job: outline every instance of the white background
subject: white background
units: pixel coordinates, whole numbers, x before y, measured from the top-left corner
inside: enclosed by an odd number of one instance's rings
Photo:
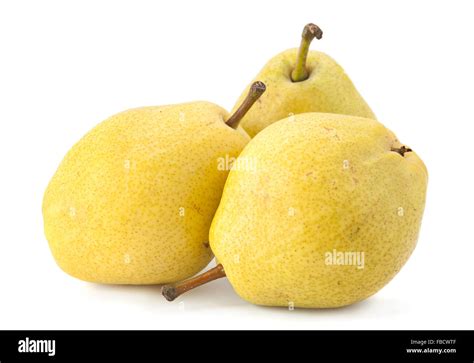
[[[473,329],[474,325],[472,280],[474,273],[473,205],[474,57],[472,45],[474,41],[473,5],[467,1],[198,1],[1,1],[0,6],[0,258],[0,329],[172,329],[176,328],[321,329]],[[313,42],[312,48],[327,52],[343,66],[381,121],[395,132],[403,142],[416,149],[427,165],[430,175],[427,203],[419,244],[408,263],[390,284],[370,299],[346,308],[330,310],[289,310],[254,306],[239,299],[225,279],[195,290],[172,304],[161,298],[159,287],[100,286],[79,281],[60,271],[53,260],[43,233],[41,206],[44,189],[67,150],[85,133],[100,121],[117,112],[132,107],[173,103],[203,99],[231,108],[242,90],[269,58],[285,49],[298,46],[303,25],[315,21],[324,31],[323,40]]]

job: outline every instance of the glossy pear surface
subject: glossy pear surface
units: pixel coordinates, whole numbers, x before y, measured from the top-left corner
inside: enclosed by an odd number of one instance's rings
[[[236,131],[225,124],[228,112],[216,105],[204,101],[186,104],[132,109],[118,114],[101,123],[84,136],[67,154],[47,187],[43,203],[44,230],[56,262],[66,272],[80,279],[93,282],[120,284],[157,284],[181,280],[193,275],[206,266],[213,256],[208,244],[208,233],[228,172],[224,161],[237,156],[250,138],[241,131]]]
[[[267,91],[257,102],[241,121],[241,125],[252,138],[267,126],[292,114],[311,112],[319,112],[351,115],[375,119],[375,116],[340,65],[327,55],[321,52],[310,51],[307,58],[306,67],[309,73],[309,78],[303,81],[293,82],[291,76],[297,57],[298,49],[290,49],[279,54],[270,60],[255,78],[264,82],[267,86]],[[236,109],[248,92],[248,87],[244,91],[234,107]]]
[[[424,208],[428,175],[424,164],[415,152],[404,149],[394,134],[377,121],[361,117],[316,113],[304,113],[275,123],[258,134],[244,149],[236,163],[255,167],[231,170],[225,186],[223,196],[210,231],[210,245],[236,292],[247,301],[261,305],[313,308],[328,308],[348,305],[367,298],[382,288],[398,273],[413,251],[417,242]]]

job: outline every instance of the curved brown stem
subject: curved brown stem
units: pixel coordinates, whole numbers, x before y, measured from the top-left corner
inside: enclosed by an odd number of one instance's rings
[[[217,266],[199,275],[184,281],[173,284],[164,285],[162,289],[162,294],[168,301],[172,301],[182,294],[199,286],[209,282],[226,276],[223,266],[219,263]]]
[[[239,123],[244,116],[252,106],[260,97],[265,91],[266,87],[264,83],[260,81],[257,81],[252,84],[250,88],[249,93],[240,106],[234,113],[226,122],[226,124],[236,130],[239,124]]]
[[[296,65],[294,69],[291,74],[291,78],[293,82],[298,82],[306,80],[310,76],[306,68],[306,62],[309,49],[311,43],[314,38],[321,39],[323,34],[322,30],[315,24],[310,23],[305,26],[302,34],[302,38],[298,53]]]

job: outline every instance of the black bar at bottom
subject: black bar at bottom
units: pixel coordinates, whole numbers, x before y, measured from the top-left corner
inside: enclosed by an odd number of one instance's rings
[[[240,360],[330,360],[427,361],[459,361],[474,362],[474,331],[468,331],[0,331],[0,363],[14,361],[109,360],[195,360],[199,359],[214,360],[225,360],[230,358]]]

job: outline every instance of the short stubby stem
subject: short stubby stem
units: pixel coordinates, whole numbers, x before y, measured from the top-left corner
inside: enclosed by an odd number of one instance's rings
[[[162,289],[162,294],[168,301],[172,301],[182,294],[197,287],[212,281],[226,276],[223,266],[219,263],[217,266],[199,275],[184,281],[173,284],[164,285]]]
[[[309,51],[310,44],[314,38],[321,39],[323,34],[322,30],[315,24],[310,23],[305,26],[302,34],[302,38],[298,53],[297,60],[295,67],[291,74],[291,78],[293,82],[298,82],[306,80],[309,76],[309,73],[306,67],[307,56]]]
[[[391,151],[399,153],[402,157],[403,156],[408,152],[412,152],[412,150],[413,149],[405,147],[404,145],[399,148],[391,148]]]

